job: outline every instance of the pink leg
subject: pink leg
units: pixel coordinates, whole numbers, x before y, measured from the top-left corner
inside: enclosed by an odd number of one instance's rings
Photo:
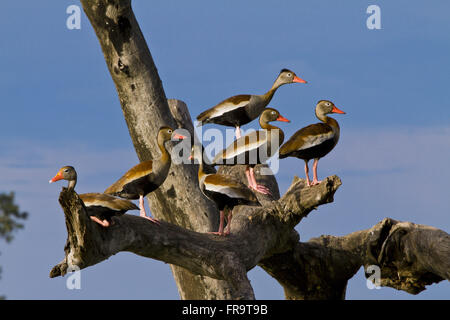
[[[248,187],[251,189],[253,189],[254,185],[253,187],[253,182],[250,175],[250,167],[247,166],[245,170],[245,172],[248,182]]]
[[[154,223],[159,224],[159,221],[157,219],[153,219],[153,218],[147,216],[146,213],[144,205],[144,198],[141,194],[139,200],[140,216],[142,217],[149,220]]]
[[[271,195],[271,194],[270,190],[266,187],[262,185],[257,184],[255,176],[253,167],[250,167],[249,172],[250,178],[251,180],[251,184],[250,188],[260,193],[265,194]]]
[[[90,219],[95,222],[99,224],[104,227],[109,227],[110,225],[108,221],[106,219],[102,220],[101,220],[94,216],[90,216]]]
[[[224,223],[224,212],[222,209],[220,212],[220,221],[219,228],[218,232],[207,232],[210,234],[223,235]]]
[[[317,173],[317,168],[319,159],[317,157],[315,160],[314,158],[313,169],[313,178],[312,185],[316,185],[320,183],[321,181],[318,180]]]
[[[232,210],[229,210],[228,217],[227,225],[225,230],[224,235],[229,235],[231,230],[231,226],[232,214]]]
[[[241,133],[240,128],[239,126],[236,126],[235,135],[236,135],[236,139],[239,139],[241,137]]]
[[[311,183],[309,177],[309,173],[308,162],[309,161],[305,160],[305,170],[306,182],[307,186],[311,186]]]

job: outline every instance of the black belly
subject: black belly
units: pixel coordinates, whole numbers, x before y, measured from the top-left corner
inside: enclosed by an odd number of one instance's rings
[[[281,156],[280,157],[280,158],[284,158],[289,156],[294,157],[301,158],[299,159],[307,160],[324,157],[327,154],[333,149],[335,145],[335,141],[333,139],[329,139],[318,145],[305,149],[297,151],[294,151],[288,154]]]
[[[209,122],[222,125],[235,127],[237,126],[241,126],[250,122],[255,119],[250,118],[245,109],[241,107],[227,112],[220,116],[212,118],[207,122]]]
[[[231,211],[235,206],[240,205],[254,205],[255,203],[246,199],[234,198],[233,198],[221,193],[205,190],[202,192],[210,199],[215,202],[217,206],[220,211],[224,210],[225,207],[228,207]]]
[[[139,199],[140,195],[145,196],[149,193],[157,189],[160,185],[152,182],[149,176],[145,176],[138,179],[132,181],[128,183],[123,186],[122,191],[115,194],[120,197],[132,200]]]
[[[90,207],[86,207],[88,215],[90,216],[94,216],[100,219],[101,220],[106,220],[110,222],[111,222],[111,218],[114,216],[119,216],[124,214],[125,212],[124,210],[120,211],[112,210],[108,208],[101,206],[88,206]]]

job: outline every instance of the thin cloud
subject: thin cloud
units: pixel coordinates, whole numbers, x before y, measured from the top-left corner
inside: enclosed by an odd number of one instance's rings
[[[341,133],[341,140],[334,151],[334,155],[330,154],[334,158],[333,162],[334,166],[338,166],[340,170],[359,171],[388,171],[397,169],[420,170],[429,167],[434,168],[439,167],[443,169],[450,160],[450,127],[443,127],[439,128],[416,128],[382,129],[373,128],[365,130],[352,130],[347,132],[344,127]]]
[[[62,165],[72,165],[77,169],[80,183],[84,188],[88,187],[101,186],[101,190],[107,186],[97,178],[110,175],[112,178],[105,183],[113,182],[115,178],[120,176],[127,169],[138,162],[137,156],[131,147],[126,149],[111,149],[107,150],[76,142],[72,142],[66,146],[55,146],[43,145],[39,141],[18,141],[6,143],[0,143],[0,181],[0,190],[5,191],[14,190],[20,193],[42,195],[48,193],[48,181]]]

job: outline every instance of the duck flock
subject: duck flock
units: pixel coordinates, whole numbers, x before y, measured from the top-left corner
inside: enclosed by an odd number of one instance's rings
[[[210,123],[235,127],[237,139],[224,150],[216,155],[212,161],[212,165],[224,165],[231,166],[239,164],[246,165],[247,186],[231,175],[214,173],[208,174],[204,172],[203,148],[199,145],[192,146],[190,159],[195,159],[199,164],[198,177],[199,187],[204,195],[216,203],[220,213],[219,231],[210,233],[222,236],[229,235],[233,208],[237,205],[260,205],[255,193],[270,195],[269,188],[257,183],[254,173],[254,167],[258,164],[263,164],[278,152],[279,159],[294,157],[305,160],[306,185],[309,187],[320,183],[317,174],[318,160],[328,154],[336,145],[339,139],[340,129],[338,122],[327,115],[332,113],[345,114],[330,101],[321,99],[316,105],[315,115],[321,122],[309,125],[300,129],[285,143],[283,130],[269,123],[275,121],[290,122],[275,109],[267,107],[278,88],[284,84],[295,83],[307,83],[293,72],[287,69],[283,69],[268,92],[262,95],[237,95],[224,100],[215,106],[201,113],[197,118],[199,125]],[[158,220],[146,214],[144,203],[144,197],[161,186],[168,175],[171,164],[171,156],[165,145],[166,141],[186,139],[169,127],[160,127],[156,140],[162,156],[158,159],[142,162],[128,170],[125,174],[102,193],[87,193],[79,195],[85,206],[92,221],[104,227],[110,227],[113,223],[112,217],[121,215],[130,210],[140,210],[140,216],[154,223],[159,224]],[[74,189],[77,182],[77,171],[71,166],[63,166],[49,182],[68,180],[68,189]],[[261,129],[241,136],[240,127],[258,118]],[[313,181],[310,180],[308,162],[313,158]],[[129,200],[139,199],[139,207]],[[225,214],[228,210],[227,225],[224,228]]]

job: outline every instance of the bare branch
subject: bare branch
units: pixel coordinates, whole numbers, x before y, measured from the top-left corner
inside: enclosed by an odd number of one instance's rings
[[[297,180],[286,196],[263,207],[239,206],[232,224],[233,234],[226,238],[208,234],[195,232],[163,221],[158,225],[137,216],[129,215],[114,218],[114,225],[108,228],[103,228],[89,219],[83,204],[74,191],[63,188],[59,200],[65,214],[68,238],[65,250],[65,259],[51,270],[50,276],[54,277],[66,274],[68,266],[75,265],[81,269],[94,265],[121,251],[128,251],[145,257],[159,260],[185,268],[192,273],[226,281],[233,285],[236,293],[240,293],[240,298],[253,298],[253,292],[246,276],[246,272],[255,266],[263,256],[282,251],[290,239],[283,236],[289,233],[279,231],[291,229],[288,216],[304,216],[314,208],[330,200],[340,184],[339,177],[329,177],[323,187],[297,189],[300,184]],[[298,203],[292,200],[293,189],[298,191]],[[286,216],[282,208],[287,210]]]
[[[425,290],[425,286],[445,279],[450,280],[450,236],[443,231],[432,227],[405,222],[400,222],[387,218],[371,228],[340,237],[330,236],[322,236],[303,243],[298,242],[288,251],[261,261],[260,266],[280,282],[285,290],[286,299],[344,299],[347,282],[358,271],[361,266],[378,265],[381,270],[381,285],[391,287],[414,294]]]
[[[137,154],[141,161],[159,158],[159,151],[154,141],[160,126],[182,127],[193,131],[192,122],[179,117],[190,113],[186,110],[182,111],[169,107],[157,69],[132,9],[130,0],[81,0],[83,8],[97,35],[108,69],[116,87],[126,123]],[[197,182],[196,166],[173,166],[163,186],[148,196],[152,213],[158,219],[165,220],[189,229],[202,232],[215,230],[218,226],[218,214],[213,203],[204,197],[199,189],[192,188]],[[225,298],[234,298],[233,292],[227,283],[196,276],[179,267],[171,266],[175,278],[180,280],[177,284],[182,299]]]
[[[258,195],[262,207],[239,206],[235,208],[231,236],[223,238],[201,233],[218,229],[218,213],[214,204],[203,196],[197,185],[197,165],[172,165],[168,178],[160,188],[148,196],[153,215],[164,222],[159,226],[135,216],[126,215],[114,218],[115,226],[105,229],[90,221],[82,204],[76,194],[63,189],[59,198],[65,214],[68,233],[64,260],[52,269],[50,277],[65,275],[69,266],[76,265],[82,268],[94,265],[121,251],[130,251],[145,257],[157,259],[170,263],[182,299],[254,299],[254,294],[246,275],[247,271],[259,264],[282,284],[289,299],[344,299],[347,282],[362,265],[379,265],[382,269],[382,284],[414,293],[420,292],[427,284],[449,278],[449,235],[439,229],[386,219],[370,229],[353,233],[343,237],[323,236],[302,244],[293,228],[317,206],[334,201],[333,197],[341,182],[337,176],[330,177],[317,186],[305,189],[303,179],[295,178],[287,193],[280,199],[278,186],[274,176],[257,174],[261,166],[256,167],[256,178],[271,190],[274,198]],[[154,140],[161,125],[186,128],[194,138],[194,128],[186,105],[178,100],[167,100],[153,59],[131,8],[131,0],[80,0],[97,35],[109,71],[116,87],[121,105],[136,152],[141,161],[158,158],[159,152]],[[219,172],[231,174],[245,181],[244,166],[220,167]]]

